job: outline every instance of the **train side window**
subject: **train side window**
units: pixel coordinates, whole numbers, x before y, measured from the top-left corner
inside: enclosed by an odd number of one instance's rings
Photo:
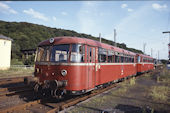
[[[81,55],[81,62],[84,62],[85,60],[85,47],[86,46],[82,45],[80,46],[79,47],[79,52]]]
[[[140,62],[143,62],[143,57],[140,57]]]
[[[131,63],[132,61],[131,55],[128,59],[128,62]]]
[[[153,61],[151,58],[150,62],[152,63]]]
[[[50,55],[51,47],[49,46],[45,46],[43,47],[38,47],[37,56],[36,61],[49,61],[50,59]]]
[[[78,44],[72,44],[71,56],[70,57],[70,62],[84,62],[85,56],[85,49],[84,45]]]
[[[108,50],[108,61],[109,63],[113,62],[114,56],[114,52],[110,50]]]
[[[127,63],[127,55],[124,55],[124,61],[123,62]]]
[[[119,56],[117,55],[115,55],[115,62],[118,63],[120,62]]]
[[[92,48],[90,48],[90,52],[89,57],[90,62],[92,62]]]
[[[122,55],[121,57],[121,61],[123,64],[124,60],[124,57]]]
[[[46,57],[45,61],[49,61],[50,59],[50,49],[49,47],[46,51]]]
[[[132,63],[134,63],[134,56],[132,59]]]
[[[142,62],[141,61],[141,59],[139,55],[138,57],[138,63]]]
[[[99,48],[98,51],[98,62],[107,62],[107,59],[106,61],[107,57],[107,50],[103,48]]]
[[[45,48],[39,47],[38,47],[37,54],[36,62],[37,61],[41,61],[42,55],[43,57],[44,49]]]
[[[145,62],[145,58],[143,58],[143,62]]]
[[[128,56],[127,57],[127,61],[128,63],[131,62],[130,58],[132,57]]]
[[[87,46],[86,45],[87,49],[87,54],[86,59],[87,57],[87,62],[89,62],[89,55],[88,57],[89,53],[89,47]]]
[[[91,61],[95,62],[95,48],[93,48],[93,60]]]

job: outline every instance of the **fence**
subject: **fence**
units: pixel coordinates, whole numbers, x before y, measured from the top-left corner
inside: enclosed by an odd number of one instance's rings
[[[34,69],[34,65],[11,65],[11,68],[16,68],[29,69]]]

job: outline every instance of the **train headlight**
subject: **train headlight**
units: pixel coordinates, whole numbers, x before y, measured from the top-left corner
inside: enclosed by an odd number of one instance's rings
[[[54,41],[54,38],[50,38],[49,41],[51,43],[55,42]]]
[[[61,70],[61,74],[62,76],[66,76],[67,74],[67,70],[63,70],[65,69]]]

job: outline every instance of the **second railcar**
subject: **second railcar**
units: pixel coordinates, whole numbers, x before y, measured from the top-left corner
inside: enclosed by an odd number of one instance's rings
[[[152,57],[145,55],[141,54],[137,54],[137,71],[139,74],[142,73],[149,71],[154,69],[154,59]]]

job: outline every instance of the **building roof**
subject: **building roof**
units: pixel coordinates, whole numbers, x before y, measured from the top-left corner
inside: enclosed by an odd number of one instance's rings
[[[12,39],[3,35],[0,34],[0,39],[9,40],[13,41],[12,40]]]

